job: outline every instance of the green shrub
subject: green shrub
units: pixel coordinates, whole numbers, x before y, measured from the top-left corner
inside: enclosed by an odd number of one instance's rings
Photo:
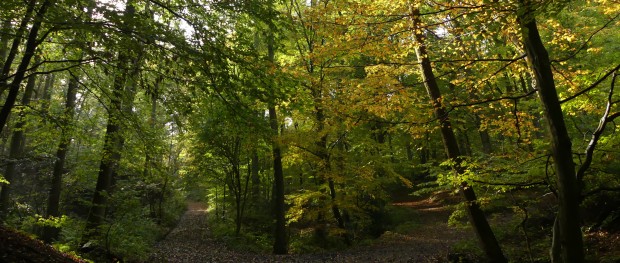
[[[133,262],[146,260],[154,243],[166,232],[165,229],[159,226],[152,220],[141,215],[132,213],[118,218],[114,223],[108,224],[102,226],[103,239],[102,246],[106,247],[110,254],[114,255],[121,258],[125,261]]]

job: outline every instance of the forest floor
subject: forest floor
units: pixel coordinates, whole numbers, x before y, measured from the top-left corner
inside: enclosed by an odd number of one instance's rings
[[[24,233],[19,232],[13,229],[0,225],[0,262],[14,263],[27,262],[63,263],[77,263],[86,262],[75,257],[58,251],[39,240],[33,238]]]
[[[472,237],[469,233],[446,226],[450,212],[446,206],[430,198],[426,198],[414,201],[395,203],[394,205],[416,210],[415,228],[407,234],[402,234],[387,232],[377,241],[370,245],[353,247],[344,251],[294,255],[273,255],[231,250],[222,243],[211,236],[206,214],[207,210],[203,204],[193,202],[189,204],[188,211],[184,214],[176,228],[170,232],[166,238],[157,244],[149,262],[297,262],[447,262],[451,247],[458,241]]]

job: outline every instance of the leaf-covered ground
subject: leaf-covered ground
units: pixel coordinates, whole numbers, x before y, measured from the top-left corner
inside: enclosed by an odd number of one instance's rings
[[[446,226],[449,213],[444,206],[435,203],[430,199],[424,199],[419,201],[394,204],[417,210],[418,218],[414,219],[419,224],[412,233],[406,235],[388,232],[372,245],[352,248],[344,251],[327,253],[279,256],[230,250],[224,245],[211,237],[209,227],[206,221],[206,208],[199,203],[190,203],[188,210],[181,219],[177,227],[161,242],[156,246],[156,250],[151,257],[151,262],[233,262],[237,263],[246,262],[444,262],[448,261],[450,247],[460,240],[471,237],[470,233],[465,233]]]
[[[57,251],[50,246],[39,240],[34,239],[24,234],[0,225],[0,262],[14,263],[29,262],[62,263],[68,263],[85,262],[74,257]]]

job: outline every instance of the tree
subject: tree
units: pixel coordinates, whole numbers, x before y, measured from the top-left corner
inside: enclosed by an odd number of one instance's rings
[[[25,134],[24,130],[25,120],[25,109],[23,108],[19,111],[17,122],[15,125],[11,138],[11,143],[9,151],[9,162],[6,166],[4,174],[5,179],[9,182],[14,182],[17,172],[17,163],[23,154],[25,146]],[[3,184],[0,194],[0,219],[3,219],[7,214],[11,205],[11,184]],[[27,85],[21,100],[21,107],[27,107],[30,103],[36,84],[36,75],[30,75]]]
[[[2,70],[0,74],[0,94],[3,94],[8,86],[9,74],[11,70],[13,62],[18,53],[19,46],[20,46],[23,39],[23,36],[29,23],[32,18],[32,14],[36,6],[36,0],[30,0],[28,4],[19,26],[15,31],[15,36],[13,39],[10,50],[8,50],[8,45],[11,26],[11,17],[7,17],[3,27],[5,31],[2,37],[2,46],[0,51],[2,55],[0,57],[2,63]]]
[[[275,218],[274,241],[273,250],[273,254],[288,254],[288,243],[286,233],[286,226],[285,215],[286,213],[285,200],[284,177],[282,161],[282,152],[280,144],[278,141],[279,128],[276,108],[275,89],[275,81],[274,80],[267,82],[272,84],[271,88],[272,92],[268,105],[269,121],[272,132],[272,152],[274,176],[274,195],[273,206]],[[267,42],[267,48],[268,52],[267,57],[268,62],[270,62],[272,67],[276,66],[275,61],[275,39],[274,32],[269,31]]]
[[[48,218],[61,216],[60,211],[60,198],[62,190],[62,179],[65,172],[65,164],[67,155],[72,138],[72,123],[75,115],[76,99],[78,88],[78,83],[77,76],[72,76],[69,81],[66,93],[64,116],[61,117],[62,122],[60,140],[56,153],[56,158],[54,165],[48,200],[48,205],[46,215]],[[45,227],[41,238],[47,242],[50,242],[57,239],[60,229],[53,227]]]
[[[519,24],[521,28],[522,39],[534,77],[540,100],[544,108],[544,112],[551,138],[551,146],[558,185],[557,191],[559,204],[558,218],[561,252],[563,262],[584,262],[584,255],[582,235],[580,227],[579,206],[579,191],[572,154],[572,143],[564,121],[563,113],[557,93],[548,53],[543,44],[536,25],[534,3],[529,1],[520,1],[521,5],[517,15]]]
[[[416,53],[423,81],[435,112],[435,116],[439,121],[445,151],[447,156],[453,163],[453,168],[458,175],[464,173],[465,169],[462,165],[461,155],[458,144],[445,108],[442,104],[442,96],[430,63],[429,55],[426,50],[425,43],[425,37],[422,31],[419,9],[412,7],[411,13],[411,17],[413,24],[413,35],[416,42]],[[460,189],[466,202],[467,209],[471,224],[479,240],[483,250],[491,262],[507,262],[491,228],[486,219],[486,217],[480,207],[473,188],[465,182],[461,182]]]
[[[114,175],[121,157],[124,141],[122,130],[122,119],[124,115],[131,111],[135,89],[131,80],[139,69],[137,58],[130,55],[128,50],[120,50],[117,55],[117,65],[120,71],[116,72],[112,85],[112,91],[110,95],[110,102],[108,108],[108,114],[106,130],[104,142],[104,147],[100,164],[96,187],[93,195],[91,211],[89,213],[86,226],[86,238],[85,243],[98,232],[97,228],[102,224],[105,217],[108,198],[111,193],[113,180]],[[127,0],[125,8],[123,26],[126,30],[130,30],[134,22],[135,17],[135,8],[133,0]]]
[[[0,110],[0,133],[4,129],[10,113],[16,101],[20,85],[24,78],[32,59],[39,44],[39,31],[45,15],[51,4],[51,0],[45,0],[39,7],[33,20],[33,23],[28,34],[24,54],[10,85],[8,86],[9,92],[3,105],[2,110]],[[8,60],[3,67],[11,67]],[[34,0],[29,3],[34,4]],[[3,72],[7,72],[4,69]]]
[[[323,16],[328,16],[330,11],[334,10],[338,7],[327,1],[313,1],[307,2],[291,1],[287,11],[290,21],[296,28],[293,34],[294,40],[293,44],[300,64],[300,69],[305,78],[301,83],[310,95],[314,123],[313,132],[318,136],[312,140],[303,142],[309,145],[302,147],[316,159],[314,175],[318,180],[319,189],[325,184],[329,201],[325,204],[325,199],[320,196],[318,201],[324,206],[328,207],[346,243],[351,244],[350,236],[346,231],[346,224],[340,204],[335,181],[336,173],[332,167],[330,144],[331,128],[328,124],[330,120],[329,111],[329,93],[335,91],[332,81],[328,75],[328,68],[334,64],[335,57],[330,57],[322,53],[322,49],[329,50],[328,42],[330,38],[327,30],[339,28],[327,27]],[[316,228],[315,235],[323,242],[327,236],[326,226],[329,225],[324,213],[320,210],[317,216],[319,226]]]

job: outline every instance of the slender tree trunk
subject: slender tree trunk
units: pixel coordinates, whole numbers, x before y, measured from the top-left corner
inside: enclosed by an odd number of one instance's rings
[[[320,140],[316,142],[318,155],[323,163],[323,178],[327,177],[327,181],[330,197],[330,202],[331,210],[339,228],[346,230],[345,223],[340,210],[336,202],[337,194],[334,181],[330,175],[332,173],[330,155],[327,146],[327,134],[323,134],[325,127],[325,118],[324,111],[321,104],[323,100],[322,92],[320,90],[316,90],[311,93],[313,93],[315,104],[315,116],[317,123],[317,134],[321,134]],[[347,234],[345,232],[344,238],[346,243],[349,245],[351,244],[350,240]],[[325,179],[321,179],[323,184]]]
[[[422,32],[419,9],[412,8],[411,15],[413,22],[413,35],[417,44],[415,49],[423,80],[435,112],[435,116],[440,122],[440,129],[446,154],[450,160],[455,161],[454,169],[458,175],[464,174],[464,168],[460,165],[461,161],[461,154],[459,150],[458,143],[452,127],[446,110],[442,103],[442,96],[430,63],[429,55],[426,50],[425,43],[425,37]],[[490,262],[507,262],[491,228],[483,212],[479,206],[474,190],[465,182],[461,182],[460,189],[465,199],[470,222],[480,242],[481,246]]]
[[[562,262],[561,257],[561,252],[562,248],[560,238],[559,220],[557,215],[556,215],[553,226],[552,233],[552,242],[550,250],[550,254],[551,262],[554,263],[560,263]]]
[[[20,85],[24,78],[29,65],[39,43],[37,38],[43,18],[50,5],[50,0],[45,0],[37,12],[29,33],[24,54],[11,83],[8,87],[9,91],[5,102],[0,112],[0,134],[5,126],[9,115],[16,101]]]
[[[216,219],[219,218],[219,209],[220,211],[218,202],[219,200],[219,193],[217,185],[215,188],[215,209]]]
[[[108,122],[106,128],[104,147],[100,164],[96,187],[93,197],[91,210],[87,219],[86,231],[87,229],[86,237],[89,238],[93,237],[97,228],[102,224],[105,216],[106,206],[112,183],[112,177],[115,170],[121,157],[120,140],[121,133],[119,108],[121,107],[121,102],[120,97],[122,93],[122,85],[118,79],[115,84],[114,91],[111,100],[108,116]]]
[[[165,196],[166,194],[169,181],[169,177],[167,176],[164,177],[164,182],[161,188],[159,196],[158,205],[158,213],[157,215],[158,221],[160,224],[163,218],[163,204],[165,200]]]
[[[8,35],[5,35],[6,39],[3,38],[2,56],[1,57],[3,63],[1,72],[0,73],[0,95],[2,95],[8,86],[7,86],[9,75],[13,62],[19,51],[19,47],[22,41],[23,35],[27,28],[28,24],[30,21],[36,4],[36,0],[30,0],[27,6],[26,11],[17,30],[9,52],[6,48],[7,43],[8,45]],[[6,20],[5,24],[7,25],[6,30],[8,30],[10,25],[10,20]]]
[[[337,221],[338,225],[339,228],[344,230],[346,231],[345,225],[345,221],[337,204],[336,203],[336,193],[334,181],[330,179],[329,181],[328,179],[328,186],[330,190],[330,194],[332,205],[331,203],[332,212]],[[345,231],[344,236],[344,240],[347,245],[351,245],[352,244],[349,236]]]
[[[6,19],[2,24],[2,32],[1,30],[2,35],[0,35],[0,68],[4,68],[8,53],[8,49],[9,37],[11,29],[11,21],[10,19]],[[0,78],[4,78],[3,74]],[[0,94],[2,93],[1,91]]]
[[[150,98],[151,102],[151,107],[150,114],[149,125],[151,132],[155,132],[156,125],[157,121],[157,93],[159,88],[159,84],[162,79],[158,79],[154,85],[154,89],[151,94]],[[151,144],[146,146],[145,155],[145,160],[142,174],[144,178],[152,174],[152,170],[155,165],[152,155],[153,149]]]
[[[259,158],[257,149],[253,149],[252,151],[251,164],[250,163],[251,171],[251,175],[250,173],[252,185],[251,190],[251,195],[253,200],[259,200],[260,196],[260,185],[259,168],[260,170],[259,162]]]
[[[113,88],[108,109],[108,117],[105,136],[104,146],[98,174],[96,188],[93,196],[91,210],[87,218],[85,235],[82,242],[86,242],[97,235],[97,229],[103,222],[105,218],[108,200],[114,182],[113,178],[120,160],[122,150],[124,143],[124,138],[121,119],[126,115],[130,115],[133,101],[135,94],[135,84],[133,80],[134,76],[138,74],[138,58],[129,56],[128,51],[119,51],[118,58],[118,66],[120,70],[114,78]],[[134,0],[127,0],[123,24],[124,27],[131,28],[131,22],[134,18],[135,13]],[[130,71],[128,66],[131,62],[132,70]]]
[[[458,136],[457,137],[459,149],[461,151],[461,155],[466,156],[471,156],[471,147],[468,136],[466,131],[461,130],[457,130]]]
[[[226,215],[226,203],[227,195],[226,186],[224,186],[223,189],[222,207],[222,217],[223,219]]]
[[[17,173],[17,162],[22,157],[24,149],[25,139],[24,131],[23,131],[25,123],[25,115],[22,109],[20,111],[11,138],[11,142],[9,152],[9,160],[6,166],[4,174],[5,179],[10,182],[7,184],[2,184],[2,189],[0,193],[0,220],[7,215],[9,205],[11,205],[10,198],[12,188],[12,184],[15,184],[14,180]],[[22,106],[28,106],[35,86],[36,79],[35,75],[31,75],[28,79],[27,85],[21,101]]]
[[[235,204],[235,222],[236,226],[235,230],[235,234],[238,235],[240,234],[242,223],[242,203],[243,187],[241,183],[241,164],[239,156],[240,156],[240,150],[242,145],[240,137],[234,137],[233,142],[232,149],[232,156],[230,156],[230,164],[232,168],[232,176],[230,182],[230,191],[234,194]]]
[[[487,154],[491,154],[493,150],[490,136],[487,130],[486,129],[482,130],[480,129],[481,125],[481,121],[480,117],[476,114],[474,116],[475,120],[475,124],[478,129],[479,136],[481,141],[482,149],[483,153]]]
[[[161,160],[161,155],[155,148],[153,143],[145,146],[145,158],[143,170],[143,179],[149,178],[153,178],[154,172],[158,168],[156,160]],[[164,175],[163,177],[164,181],[159,193],[156,193],[154,197],[149,199],[149,204],[151,207],[151,216],[155,218],[160,224],[163,218],[163,204],[165,201],[165,194],[167,190],[168,176]],[[150,99],[151,105],[149,123],[150,130],[154,137],[156,133],[157,121],[157,99],[162,78],[158,78],[155,83],[150,95]],[[157,201],[157,211],[155,211],[154,207],[156,203]]]
[[[241,198],[242,202],[241,200],[240,219],[241,223],[245,213],[246,206],[247,204],[247,200],[249,187],[250,175],[251,171],[252,170],[248,169],[248,173],[245,179],[244,185],[242,189]]]
[[[284,194],[284,179],[281,155],[281,151],[279,143],[276,141],[278,137],[274,137],[274,141],[272,143],[272,150],[274,166],[274,211],[276,222],[275,231],[274,254],[288,254],[288,244],[286,232],[285,211]],[[275,136],[278,132],[278,124],[275,106],[270,106],[268,112],[269,110],[270,125]]]
[[[576,177],[575,166],[573,161],[571,141],[565,124],[563,114],[556,90],[548,54],[540,37],[532,8],[534,4],[529,1],[521,0],[522,6],[518,13],[518,21],[521,27],[521,32],[529,63],[537,85],[539,97],[544,108],[544,112],[550,132],[552,153],[556,175],[559,206],[558,218],[562,260],[566,262],[577,263],[584,262],[584,252],[579,212],[579,189]]]
[[[47,217],[60,217],[60,211],[59,207],[62,188],[62,179],[66,157],[72,138],[72,123],[75,113],[76,98],[78,86],[78,82],[73,76],[69,81],[67,90],[64,114],[62,117],[62,123],[60,141],[56,153],[56,158],[53,171],[51,186],[49,194],[47,212]],[[55,227],[46,227],[43,231],[42,237],[47,243],[57,239],[60,229]]]
[[[282,160],[280,144],[277,140],[278,134],[278,121],[275,103],[275,99],[273,97],[268,108],[270,125],[272,132],[272,147],[274,175],[274,185],[273,189],[274,203],[274,212],[276,224],[275,229],[275,239],[273,249],[273,254],[288,254],[288,243],[287,239],[285,215],[286,211],[285,202],[284,179]],[[270,32],[268,38],[268,58],[271,63],[275,63],[275,38],[272,31]],[[274,89],[276,87],[270,87]]]
[[[40,110],[43,116],[47,116],[49,112],[49,109],[51,98],[52,89],[55,82],[55,76],[56,75],[52,74],[46,76],[46,79],[39,99],[42,100],[41,106]]]

